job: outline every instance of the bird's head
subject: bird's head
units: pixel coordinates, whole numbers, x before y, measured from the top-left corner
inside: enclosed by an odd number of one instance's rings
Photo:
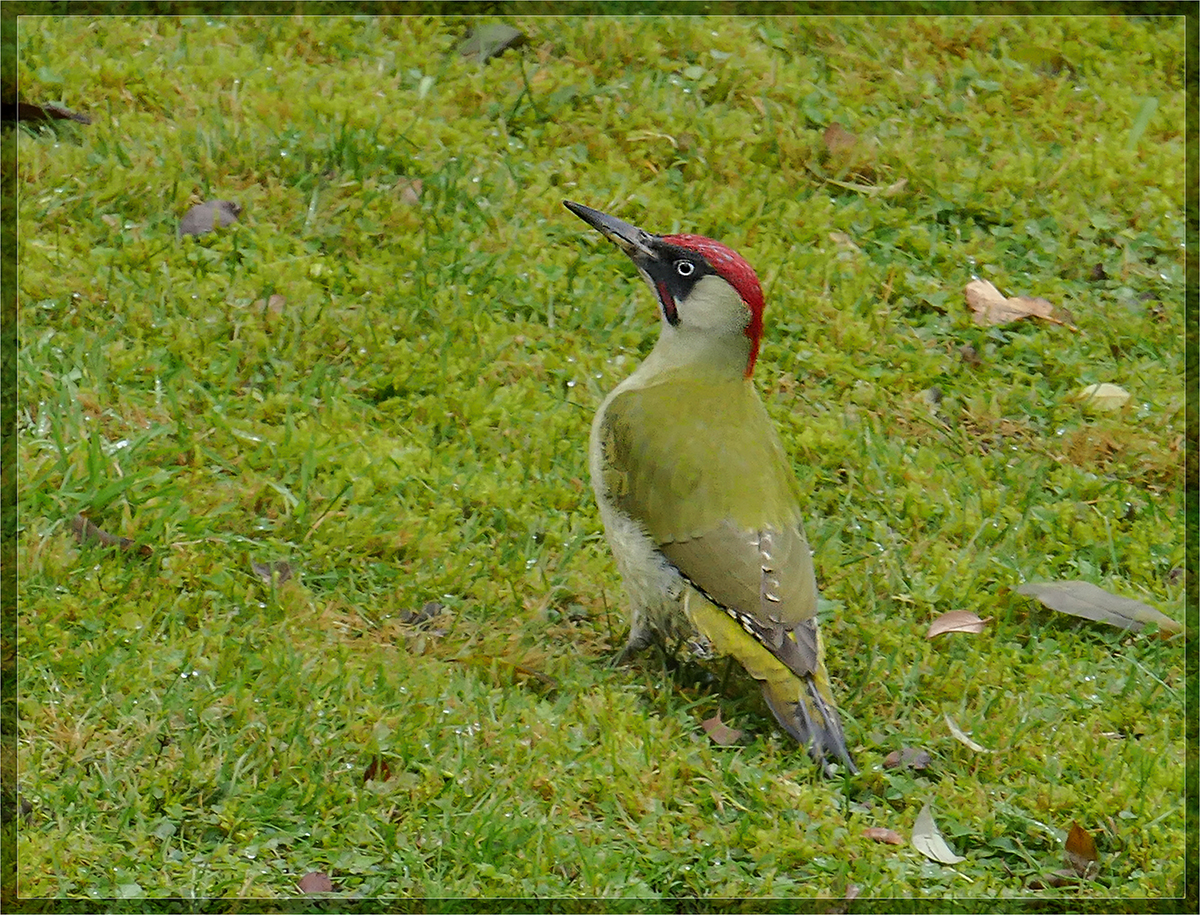
[[[564,201],[564,206],[617,244],[630,257],[657,297],[665,334],[680,334],[682,339],[696,342],[696,352],[720,351],[732,345],[739,355],[744,348],[744,377],[751,377],[762,337],[764,300],[760,284],[754,270],[736,251],[713,239],[694,234],[655,235],[606,214],[574,202]]]

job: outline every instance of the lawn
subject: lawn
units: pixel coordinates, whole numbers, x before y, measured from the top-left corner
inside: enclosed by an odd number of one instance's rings
[[[459,51],[479,19],[212,16],[195,18],[22,17],[17,38],[22,96],[88,114],[93,122],[19,128],[17,819],[4,827],[19,856],[7,896],[118,899],[95,907],[130,912],[140,897],[291,897],[306,873],[326,873],[342,906],[362,897],[492,898],[495,908],[566,896],[579,909],[749,906],[764,911],[883,909],[897,896],[929,909],[1174,910],[1196,873],[1185,853],[1186,799],[1186,641],[1056,614],[1014,591],[1026,581],[1084,580],[1185,621],[1185,29],[1182,17],[512,17],[526,42],[486,61]],[[648,353],[657,332],[654,302],[623,254],[561,207],[567,197],[660,232],[695,231],[732,244],[759,270],[768,305],[757,383],[795,465],[821,589],[829,668],[861,775],[827,781],[775,725],[753,682],[717,662],[648,651],[629,667],[611,664],[626,635],[624,595],[593,504],[586,468],[587,429],[599,401]],[[963,295],[973,277],[1053,304],[1057,319],[977,325]],[[206,200],[234,200],[240,218],[208,234],[179,237],[183,214]],[[912,845],[913,826],[926,804],[960,863],[938,864]],[[958,609],[989,619],[981,632],[925,637],[931,621]],[[1078,874],[1063,855],[1073,825],[1097,848]],[[745,734],[722,747],[700,725],[715,713]],[[1119,385],[1124,405],[1080,400],[1091,384]]]

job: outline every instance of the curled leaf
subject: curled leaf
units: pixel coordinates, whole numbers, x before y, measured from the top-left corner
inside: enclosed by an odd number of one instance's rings
[[[293,577],[294,571],[290,563],[283,560],[265,563],[251,562],[252,569],[257,576],[268,584],[282,584]]]
[[[1028,583],[1017,588],[1016,593],[1033,598],[1052,610],[1134,631],[1140,631],[1146,623],[1156,623],[1161,632],[1173,634],[1183,630],[1179,623],[1149,605],[1139,601],[1114,595],[1089,582],[1077,581],[1056,581],[1054,582]]]
[[[897,768],[901,766],[908,768],[920,770],[928,767],[932,760],[927,750],[909,748],[905,747],[900,750],[889,753],[883,762],[884,768],[889,769]]]
[[[1093,838],[1074,821],[1065,842],[1065,857],[1072,870],[1081,877],[1087,878],[1094,874],[1098,867],[1098,855]]]
[[[965,297],[976,325],[989,326],[1008,323],[1026,318],[1033,317],[1070,327],[1069,323],[1055,316],[1053,304],[1043,298],[1021,297],[1006,297],[989,281],[976,279],[968,283],[964,290]]]
[[[375,755],[364,771],[363,778],[364,782],[374,781],[372,780],[387,782],[392,776],[390,766],[387,760],[383,756]]]
[[[401,623],[412,626],[420,626],[436,618],[444,610],[444,605],[436,601],[428,601],[417,611],[407,611],[398,618]]]
[[[961,743],[973,751],[979,753],[990,753],[995,751],[993,751],[982,746],[974,741],[963,732],[954,720],[948,714],[944,713],[944,719],[952,735]]]
[[[153,551],[148,545],[139,545],[131,539],[110,534],[97,526],[92,521],[82,514],[78,514],[71,520],[71,527],[78,540],[83,544],[98,543],[103,546],[114,546],[124,551],[131,551],[143,556],[151,555]]]
[[[1110,383],[1090,384],[1077,394],[1076,399],[1085,407],[1103,411],[1109,411],[1118,410],[1129,402],[1131,396],[1128,391],[1115,384]]]
[[[962,856],[955,854],[942,837],[933,819],[930,803],[927,803],[918,815],[914,825],[911,841],[914,848],[931,860],[944,864],[953,865],[966,859]]]
[[[19,98],[15,102],[15,109],[10,107],[9,101],[4,103],[3,121],[8,121],[14,118],[19,121],[34,122],[39,122],[51,120],[71,120],[84,124],[89,124],[93,121],[89,116],[69,110],[63,106],[52,103],[34,104]]]
[[[936,618],[927,630],[926,638],[931,639],[944,633],[957,632],[976,634],[981,633],[987,623],[991,621],[991,617],[984,619],[969,611],[949,611]]]
[[[712,717],[703,721],[702,726],[713,742],[719,746],[728,746],[736,744],[743,734],[742,730],[730,727],[722,722],[719,712]]]
[[[904,845],[904,838],[897,832],[890,829],[879,827],[868,827],[863,830],[864,837],[878,842],[895,845]]]

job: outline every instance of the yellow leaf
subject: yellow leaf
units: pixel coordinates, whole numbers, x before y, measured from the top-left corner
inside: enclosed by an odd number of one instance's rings
[[[1086,407],[1107,411],[1120,409],[1129,401],[1131,396],[1128,391],[1115,384],[1109,383],[1091,384],[1085,388],[1075,397]]]

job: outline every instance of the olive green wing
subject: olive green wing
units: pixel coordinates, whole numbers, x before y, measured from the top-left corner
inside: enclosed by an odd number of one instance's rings
[[[605,454],[605,488],[620,509],[641,523],[662,552],[691,583],[720,606],[747,616],[773,635],[771,641],[778,647],[784,632],[815,616],[817,599],[811,554],[801,523],[796,482],[777,435],[753,386],[746,381],[730,385],[687,385],[678,383],[624,391],[610,402],[599,431]]]

